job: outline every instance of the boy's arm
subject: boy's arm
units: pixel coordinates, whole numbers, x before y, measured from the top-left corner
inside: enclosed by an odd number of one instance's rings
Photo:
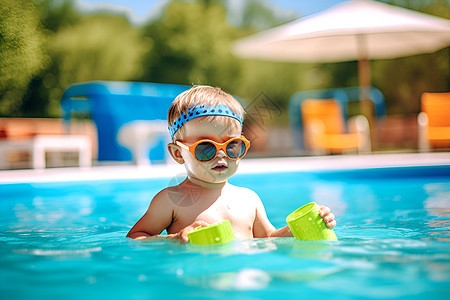
[[[195,221],[195,222],[187,226],[181,230],[177,233],[173,234],[161,235],[151,235],[147,233],[142,231],[138,231],[127,235],[127,237],[129,237],[135,239],[146,239],[150,238],[155,239],[161,239],[166,238],[177,239],[181,241],[183,243],[188,243],[189,241],[187,234],[192,231],[199,227],[205,227],[211,225],[203,221]]]
[[[256,208],[256,213],[253,230],[253,234],[255,238],[278,237],[293,237],[292,233],[287,225],[279,229],[277,229],[272,225],[268,219],[265,209],[262,202],[260,198],[255,194]],[[319,205],[320,211],[319,215],[324,218],[327,227],[332,228],[336,225],[335,216],[331,213],[329,208],[321,205]]]
[[[171,224],[172,220],[173,210],[172,206],[167,196],[167,190],[165,189],[158,193],[152,200],[147,211],[140,219],[131,229],[126,236],[134,239],[139,238],[144,238],[158,235]]]
[[[163,235],[164,236],[158,235],[164,230],[168,228],[172,222],[173,214],[174,211],[172,203],[168,197],[167,188],[156,195],[152,200],[147,211],[128,233],[127,236],[134,239],[155,238],[167,238],[178,239],[183,243],[187,243],[189,240],[186,234],[196,229],[194,228],[208,226],[209,224],[203,221],[196,221],[182,229],[178,233]]]
[[[253,225],[253,238],[264,238],[271,237],[273,233],[277,232],[276,228],[272,225],[267,216],[265,209],[261,200],[257,194],[253,192],[253,201],[255,201],[255,205],[256,209],[255,214],[255,219]]]
[[[333,213],[330,212],[330,208],[327,207],[322,205],[318,204],[320,210],[319,215],[323,218],[325,222],[327,227],[332,228],[337,225],[336,224],[335,217]],[[288,225],[284,227],[279,229],[272,232],[270,236],[273,237],[292,237],[293,235]]]

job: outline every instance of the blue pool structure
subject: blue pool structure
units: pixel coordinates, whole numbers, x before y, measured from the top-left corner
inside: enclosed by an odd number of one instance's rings
[[[177,95],[190,88],[185,85],[140,82],[112,81],[89,81],[72,84],[64,91],[61,101],[62,116],[69,127],[72,113],[81,113],[88,114],[94,123],[97,130],[98,144],[98,161],[129,161],[133,158],[130,150],[120,144],[117,138],[118,132],[123,125],[136,120],[167,120],[167,113],[171,104]],[[163,160],[166,155],[165,150],[164,139],[159,135],[155,144],[149,151],[149,157],[154,163]]]
[[[176,165],[137,168],[132,166],[10,171],[0,172],[0,297],[4,299],[290,299],[410,299],[447,298],[450,291],[450,155],[446,153],[430,154],[345,156],[305,158],[244,159],[237,174],[230,179],[231,183],[253,189],[261,197],[270,220],[278,228],[286,225],[285,219],[288,214],[302,205],[312,201],[329,206],[335,214],[338,224],[334,229],[339,240],[335,242],[298,241],[293,238],[274,238],[233,241],[225,245],[205,246],[186,245],[168,240],[141,241],[128,239],[124,236],[146,210],[151,199],[158,191],[183,179],[183,169]]]

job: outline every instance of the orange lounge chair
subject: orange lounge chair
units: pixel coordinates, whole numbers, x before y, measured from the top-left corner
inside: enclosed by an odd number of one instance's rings
[[[444,147],[445,148],[450,147],[450,92],[440,93],[431,93],[427,92],[422,94],[421,99],[421,111],[418,116],[419,140],[419,150],[423,152],[428,151],[432,148]]]
[[[333,99],[307,99],[301,103],[301,112],[304,131],[304,138],[305,148],[309,149],[314,154],[342,153],[350,151],[367,152],[371,152],[370,131],[368,121],[364,116],[357,116],[349,119],[348,125],[350,133],[346,133],[341,104]]]

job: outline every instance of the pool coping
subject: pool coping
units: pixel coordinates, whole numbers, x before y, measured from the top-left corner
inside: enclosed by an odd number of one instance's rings
[[[410,153],[351,155],[319,156],[309,157],[288,157],[266,158],[248,158],[241,161],[237,174],[266,173],[306,171],[344,170],[359,169],[367,169],[393,167],[450,165],[450,153]],[[184,167],[173,163],[165,165],[145,166],[124,165],[108,166],[96,166],[88,168],[65,168],[14,170],[0,171],[0,184],[25,183],[52,182],[79,181],[102,180],[127,179],[166,178],[186,173]]]

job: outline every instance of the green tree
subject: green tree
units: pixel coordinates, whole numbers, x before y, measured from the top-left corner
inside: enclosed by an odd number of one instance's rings
[[[148,49],[148,44],[141,38],[140,31],[129,24],[125,18],[119,16],[105,15],[86,16],[77,24],[71,27],[64,28],[56,33],[50,40],[49,49],[53,58],[57,61],[58,65],[59,76],[61,76],[60,83],[64,86],[71,83],[84,80],[126,80],[131,78],[140,72],[142,67],[140,63],[140,58],[144,51]]]
[[[144,57],[145,72],[140,79],[146,81],[188,84],[204,84],[219,85],[228,89],[233,86],[239,72],[238,61],[230,52],[232,42],[237,36],[237,30],[226,23],[226,14],[225,9],[220,3],[213,1],[190,2],[184,1],[172,1],[165,10],[162,16],[145,27],[145,36],[152,40],[152,48]]]
[[[64,28],[72,26],[76,24],[82,19],[82,15],[76,9],[72,0],[36,0],[40,20],[44,29],[44,33],[46,37],[44,46],[46,55],[51,59],[49,64],[37,74],[33,76],[22,99],[21,104],[18,111],[13,115],[29,117],[45,117],[49,116],[49,111],[57,111],[57,107],[51,108],[50,103],[50,95],[55,85],[58,67],[54,62],[49,51],[50,42],[55,33]],[[50,115],[55,116],[55,114]]]
[[[73,1],[69,0],[35,0],[37,1],[40,13],[40,18],[42,23],[45,28],[53,32],[56,32],[63,28],[68,26],[72,26],[79,22],[82,17],[76,8]]]
[[[69,85],[77,82],[95,80],[130,80],[137,77],[142,71],[141,56],[151,47],[142,36],[140,29],[133,27],[123,16],[109,15],[91,15],[81,17],[78,22],[69,26],[57,26],[58,30],[49,36],[47,45],[49,54],[52,58],[52,64],[33,81],[30,87],[27,100],[27,107],[23,107],[23,111],[31,115],[39,109],[34,103],[40,103],[44,104],[38,113],[50,116],[59,116],[60,112],[59,102],[63,92]]]
[[[303,75],[302,68],[297,64],[283,64],[240,59],[233,55],[231,51],[234,41],[242,37],[254,33],[256,27],[279,24],[283,21],[277,17],[256,1],[248,1],[244,13],[251,21],[242,23],[240,28],[230,26],[227,21],[225,9],[221,1],[172,1],[160,17],[148,24],[145,28],[145,35],[152,40],[152,49],[144,56],[145,73],[139,80],[147,81],[186,84],[203,84],[216,85],[251,102],[261,91],[265,91],[276,101],[287,108],[287,101],[292,93],[298,90],[303,86],[301,79]]]
[[[10,115],[18,112],[21,105],[23,95],[28,84],[34,75],[44,68],[48,61],[44,51],[45,38],[39,21],[37,9],[33,2],[28,0],[0,0],[0,115]]]

